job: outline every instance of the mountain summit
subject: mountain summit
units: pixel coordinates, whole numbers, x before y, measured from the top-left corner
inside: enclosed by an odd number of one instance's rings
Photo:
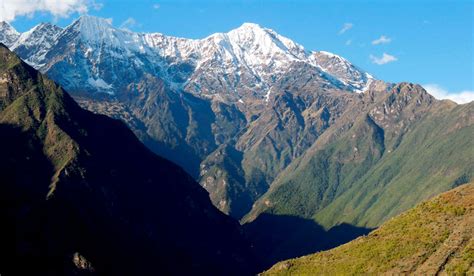
[[[84,72],[84,79],[79,78],[74,82],[63,80],[63,85],[72,92],[83,88],[79,84],[88,84],[91,92],[117,93],[127,85],[129,80],[124,80],[109,70],[112,66],[123,66],[137,73],[131,75],[136,77],[146,74],[159,75],[170,83],[185,90],[214,97],[223,97],[222,92],[226,91],[225,97],[234,101],[245,98],[267,99],[267,90],[275,81],[299,63],[304,63],[310,66],[313,71],[326,75],[326,80],[339,87],[358,92],[366,89],[372,77],[346,61],[346,65],[350,70],[346,69],[344,74],[334,71],[334,62],[318,58],[320,52],[308,52],[300,45],[272,30],[261,27],[253,23],[247,23],[227,33],[217,33],[203,39],[195,40],[166,36],[162,34],[144,34],[116,28],[106,19],[85,15],[76,20],[58,34],[59,28],[55,26],[54,31],[45,31],[48,38],[46,43],[41,36],[34,40],[25,43],[11,26],[5,24],[3,33],[7,34],[0,41],[10,47],[16,43],[13,50],[21,45],[28,44],[31,50],[18,51],[19,55],[37,69],[50,74],[60,74],[54,72],[56,68],[67,75],[74,72],[63,72],[68,68]],[[41,44],[43,49],[48,47],[50,54],[35,50],[34,44]],[[52,61],[47,57],[53,55],[61,55],[63,59]],[[38,26],[25,34],[43,29]],[[67,59],[69,64],[66,68],[62,65]],[[128,57],[119,62],[116,57]],[[216,90],[220,91],[220,96],[214,95]],[[90,64],[95,64],[94,69],[90,68]],[[53,44],[50,48],[46,44]]]

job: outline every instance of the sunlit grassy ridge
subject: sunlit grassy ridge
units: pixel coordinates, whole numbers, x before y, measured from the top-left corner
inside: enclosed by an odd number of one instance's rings
[[[368,235],[331,250],[295,259],[280,262],[264,273],[264,275],[337,275],[362,274],[396,274],[413,273],[421,275],[432,275],[440,272],[461,275],[474,273],[474,182],[459,187],[418,205],[414,208],[388,221],[379,228]]]

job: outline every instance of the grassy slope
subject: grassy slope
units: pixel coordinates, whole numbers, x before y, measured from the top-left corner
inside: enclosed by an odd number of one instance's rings
[[[335,225],[343,223],[372,228],[376,227],[389,218],[413,206],[422,200],[466,182],[474,176],[474,163],[471,158],[474,154],[474,104],[457,106],[448,102],[430,102],[425,93],[407,85],[401,87],[406,90],[396,97],[393,105],[401,105],[407,96],[411,98],[399,114],[376,122],[371,127],[361,126],[362,116],[341,136],[335,135],[327,137],[329,142],[311,150],[284,171],[270,189],[255,205],[253,210],[242,221],[247,222],[254,220],[261,213],[292,215],[313,219],[327,229]],[[392,102],[390,94],[383,105]],[[418,103],[424,100],[428,104],[420,107]],[[380,102],[374,106],[383,106]],[[407,126],[404,130],[398,126]]]
[[[380,130],[367,116],[356,122],[352,129],[340,139],[317,152],[302,169],[298,168],[295,172],[284,176],[282,184],[277,184],[273,187],[265,205],[268,206],[271,213],[299,216],[309,218],[313,215],[315,210],[330,203],[338,194],[340,190],[346,189],[350,186],[352,181],[359,178],[372,166],[376,163],[381,156],[383,151],[383,139],[380,135]],[[370,139],[353,139],[354,135],[358,137],[368,135]]]
[[[457,107],[447,112],[441,112],[430,116],[426,118],[405,135],[403,140],[397,149],[390,153],[387,152],[383,159],[368,171],[363,178],[353,184],[351,188],[324,209],[316,213],[314,218],[323,225],[333,225],[344,222],[361,226],[376,227],[389,218],[413,206],[420,201],[450,189],[467,182],[474,177],[474,139],[474,124],[474,104]]]
[[[390,220],[368,235],[331,250],[295,259],[280,262],[264,273],[264,275],[312,275],[371,274],[385,273],[389,274],[412,273],[423,275],[431,275],[440,272],[460,275],[464,273],[469,274],[474,273],[474,182],[457,188],[420,204],[416,207]]]

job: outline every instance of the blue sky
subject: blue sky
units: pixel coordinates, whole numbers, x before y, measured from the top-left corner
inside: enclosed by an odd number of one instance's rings
[[[116,27],[124,26],[134,31],[147,32],[160,32],[165,34],[190,38],[202,38],[216,32],[225,32],[237,27],[244,22],[253,22],[272,29],[311,50],[325,50],[341,55],[378,78],[393,82],[408,81],[430,86],[434,93],[443,93],[448,94],[474,91],[473,69],[474,65],[473,49],[474,31],[474,1],[468,0],[448,1],[427,0],[413,1],[314,1],[252,0],[235,1],[205,1],[103,0],[63,0],[65,7],[55,7],[56,0],[1,0],[15,3],[32,1],[39,3],[38,7],[23,11],[19,8],[13,12],[0,10],[0,17],[8,17],[12,24],[20,31],[24,31],[42,21],[56,22],[59,26],[66,26],[82,12],[111,19]]]

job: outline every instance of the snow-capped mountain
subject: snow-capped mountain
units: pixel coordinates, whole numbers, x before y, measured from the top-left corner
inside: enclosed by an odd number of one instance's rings
[[[74,92],[120,94],[126,86],[147,74],[160,76],[163,65],[157,52],[146,46],[144,35],[114,28],[108,20],[89,16],[82,16],[62,31],[44,59],[44,64],[39,69],[58,81],[70,91]]]
[[[159,34],[152,34],[146,35],[147,44],[159,50],[161,56],[171,61],[171,65],[179,65],[186,64],[194,69],[185,83],[186,90],[194,92],[207,94],[227,92],[239,94],[239,90],[250,90],[255,91],[257,95],[261,96],[263,91],[268,90],[275,81],[286,73],[293,66],[299,63],[310,64],[317,71],[324,75],[329,74],[326,78],[333,81],[333,85],[350,90],[359,92],[364,90],[373,78],[360,69],[351,64],[346,60],[342,58],[324,59],[320,58],[322,52],[311,52],[306,50],[300,45],[287,38],[282,36],[271,30],[252,23],[245,23],[241,26],[227,33],[218,33],[200,40],[192,40],[170,37]],[[219,89],[215,89],[215,84],[220,84]],[[335,57],[336,55],[324,52]],[[344,68],[338,69],[339,65]]]
[[[335,77],[346,85],[350,86],[355,92],[364,92],[370,85],[375,78],[368,73],[363,71],[345,59],[335,54],[324,51],[320,51],[318,52],[313,52],[310,58],[312,60],[312,64],[314,64],[319,67],[323,71],[328,73]]]
[[[334,178],[323,179],[319,173],[329,168],[333,172],[347,171],[348,179],[366,172],[351,169],[367,169],[366,165],[378,158],[378,154],[393,153],[406,132],[430,107],[434,100],[423,89],[403,84],[396,87],[378,80],[340,56],[324,51],[311,51],[274,31],[249,22],[226,33],[217,33],[202,39],[179,38],[157,33],[138,33],[114,27],[109,20],[84,15],[63,29],[45,24],[38,26],[23,34],[19,34],[8,24],[0,24],[0,41],[12,48],[26,61],[66,88],[84,108],[123,120],[149,149],[181,166],[206,188],[213,202],[219,209],[240,219],[254,206],[272,206],[275,202],[271,199],[257,203],[258,199],[271,188],[272,193],[292,193],[315,179],[325,185],[330,182],[343,183],[344,179]],[[278,184],[293,168],[305,168],[297,178],[299,182],[286,183],[292,187],[281,191]],[[309,192],[294,198],[296,202],[317,195]],[[399,108],[405,108],[406,114],[401,117]],[[334,195],[336,187],[327,193]]]
[[[11,47],[18,39],[20,35],[9,23],[5,22],[0,22],[0,42],[7,46],[7,47]]]
[[[254,89],[267,89],[277,76],[288,70],[291,63],[307,59],[307,53],[303,47],[286,38],[279,35],[271,30],[262,28],[255,24],[245,23],[240,27],[227,33],[218,33],[200,40],[187,40],[178,38],[168,37],[161,34],[151,34],[146,36],[148,44],[157,49],[163,57],[171,61],[172,65],[185,63],[195,68],[184,84],[188,90],[198,93],[215,93],[211,83],[223,83],[219,90],[231,93],[236,90],[245,88]]]
[[[36,68],[40,68],[44,66],[45,56],[49,50],[54,44],[57,38],[63,29],[50,23],[41,23],[30,30],[20,35],[10,48],[13,50],[28,63]]]
[[[34,67],[48,74],[72,92],[104,92],[110,94],[118,94],[135,80],[147,75],[152,75],[163,79],[170,87],[187,91],[203,97],[224,98],[234,102],[246,98],[268,100],[269,89],[295,66],[308,65],[325,81],[340,89],[351,91],[360,92],[367,88],[373,78],[341,57],[327,52],[313,52],[271,30],[252,23],[247,23],[227,33],[217,33],[203,39],[195,40],[168,36],[158,33],[147,34],[133,32],[113,27],[108,20],[90,16],[83,16],[64,29],[49,24],[42,24],[21,35],[7,24],[0,25],[7,31],[0,40],[17,52],[20,56]],[[77,91],[86,89],[91,91]]]
[[[353,109],[351,105],[371,96],[370,93],[354,94],[365,90],[374,81],[371,76],[341,57],[324,51],[311,51],[272,30],[248,22],[226,33],[217,33],[202,39],[179,38],[157,33],[137,33],[113,27],[109,20],[88,16],[83,16],[62,30],[49,25],[40,25],[21,35],[8,27],[9,39],[3,38],[0,42],[8,42],[22,58],[60,84],[86,109],[123,120],[148,147],[156,153],[180,165],[207,189],[213,202],[220,209],[238,218],[242,217],[288,165],[303,154],[331,126]]]

